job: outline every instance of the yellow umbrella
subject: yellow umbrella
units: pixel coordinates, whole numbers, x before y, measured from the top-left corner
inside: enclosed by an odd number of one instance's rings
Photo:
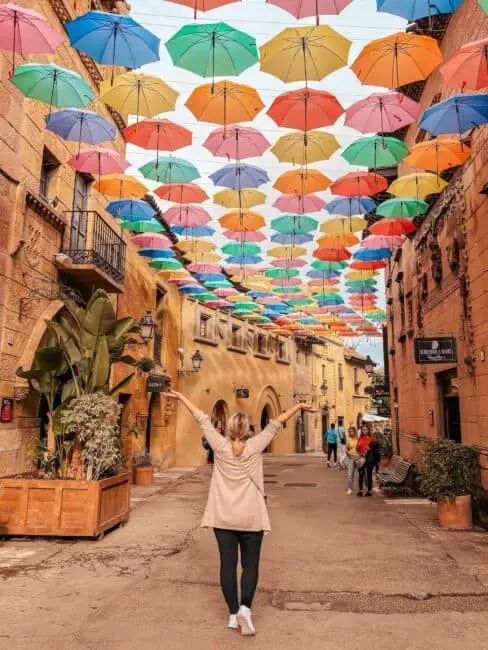
[[[263,103],[256,90],[250,86],[229,81],[221,81],[214,84],[204,84],[194,89],[185,105],[199,121],[227,125],[253,120],[264,107]]]
[[[362,271],[351,271],[345,274],[344,277],[351,280],[358,280],[376,277],[378,275],[376,271],[370,270],[366,270]]]
[[[459,138],[451,137],[442,137],[419,143],[411,147],[410,153],[404,160],[410,167],[432,171],[438,174],[444,170],[462,165],[470,156],[472,152],[470,147],[462,143]]]
[[[281,258],[293,259],[306,254],[306,248],[298,246],[291,245],[289,246],[278,246],[271,249],[267,251],[268,256],[272,257]]]
[[[360,243],[359,239],[356,235],[352,234],[339,234],[335,235],[326,235],[321,237],[317,239],[317,242],[321,248],[341,248],[354,246]]]
[[[180,240],[177,245],[180,249],[186,252],[195,253],[208,253],[212,252],[216,250],[216,245],[210,242],[198,239]]]
[[[174,90],[158,77],[137,73],[127,73],[115,78],[113,82],[103,81],[100,85],[100,98],[108,105],[124,115],[132,114],[152,117],[161,113],[174,110],[179,93]]]
[[[348,65],[348,60],[351,42],[329,26],[301,26],[287,28],[263,45],[260,49],[260,69],[286,82],[305,81],[314,80],[319,81],[333,72]]]
[[[391,184],[388,190],[389,193],[395,196],[423,199],[429,195],[439,193],[447,186],[447,182],[435,174],[424,172],[426,173],[416,173],[400,177]]]
[[[339,287],[335,287],[327,286],[327,285],[323,287],[316,286],[318,287],[309,287],[309,291],[313,293],[330,293],[332,294],[341,292],[340,291]]]
[[[248,209],[258,205],[264,204],[266,200],[266,195],[258,190],[253,189],[232,190],[230,189],[221,191],[214,195],[214,204],[227,208]]]
[[[306,132],[298,131],[282,136],[271,149],[272,153],[277,157],[280,162],[288,162],[294,164],[306,165],[306,164],[329,159],[340,147],[340,145],[336,137],[329,133],[316,130]]]
[[[289,171],[279,176],[273,186],[277,190],[285,194],[307,194],[324,191],[331,185],[332,181],[318,170],[301,168],[296,170]]]
[[[265,219],[259,214],[250,210],[235,210],[227,213],[219,219],[220,224],[224,227],[231,230],[240,232],[247,231],[253,231],[257,230],[265,225]]]
[[[325,233],[331,235],[349,235],[363,230],[368,226],[367,221],[359,217],[339,217],[323,222],[320,227],[320,230]]]
[[[94,190],[108,197],[116,197],[121,199],[136,198],[141,198],[149,191],[148,188],[134,177],[122,174],[112,174],[104,176],[99,180],[94,183]]]
[[[202,263],[209,263],[218,262],[222,260],[222,256],[210,252],[206,253],[202,252],[202,253],[190,251],[185,253],[185,257],[190,260],[195,262]]]
[[[242,302],[248,303],[250,299],[247,295],[243,294],[239,294],[235,295],[229,296],[227,298],[228,301],[237,303]]]

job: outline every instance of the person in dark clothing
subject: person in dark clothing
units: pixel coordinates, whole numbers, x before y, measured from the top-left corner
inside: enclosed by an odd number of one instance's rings
[[[380,446],[377,440],[373,438],[369,444],[368,448],[365,455],[365,464],[361,469],[359,475],[359,491],[362,492],[364,481],[366,478],[367,489],[366,496],[368,497],[372,496],[373,482],[373,471],[374,469],[380,461]]]

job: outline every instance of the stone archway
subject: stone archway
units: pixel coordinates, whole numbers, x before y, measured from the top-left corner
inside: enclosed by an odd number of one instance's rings
[[[260,430],[261,430],[267,425],[269,421],[278,416],[281,412],[281,405],[279,397],[273,387],[267,386],[262,392],[258,401],[255,420]],[[273,451],[273,442],[265,451],[269,453]]]

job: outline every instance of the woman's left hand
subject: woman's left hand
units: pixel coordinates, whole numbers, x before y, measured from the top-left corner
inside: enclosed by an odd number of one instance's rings
[[[180,400],[182,396],[179,392],[171,390],[172,391],[164,392],[163,391],[162,396],[166,398],[177,400]]]

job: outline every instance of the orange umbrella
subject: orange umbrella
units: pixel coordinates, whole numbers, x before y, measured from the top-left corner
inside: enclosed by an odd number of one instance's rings
[[[342,248],[354,246],[360,243],[359,239],[356,235],[352,234],[343,234],[341,235],[331,235],[323,236],[317,239],[317,244],[318,242],[320,248]]]
[[[121,198],[141,198],[149,191],[148,188],[135,178],[124,174],[114,174],[106,176],[94,183],[94,190],[106,196]]]
[[[301,169],[286,172],[277,179],[273,186],[277,190],[286,194],[308,194],[325,190],[330,186],[332,181],[323,174],[317,170],[300,168]]]
[[[182,204],[197,203],[201,203],[208,199],[209,197],[205,191],[197,185],[193,183],[184,183],[182,184],[168,184],[158,187],[154,192],[160,199]]]
[[[387,264],[383,261],[366,261],[356,260],[350,264],[350,268],[354,270],[377,270],[386,268]]]
[[[387,189],[388,185],[388,181],[383,176],[370,172],[352,172],[339,178],[331,185],[330,189],[333,195],[350,197],[355,196],[372,196]]]
[[[205,84],[198,87],[192,92],[185,105],[199,121],[228,125],[253,120],[264,107],[263,103],[256,90],[249,86],[228,81],[221,81],[213,84]]]
[[[471,156],[471,149],[457,138],[449,137],[444,137],[418,143],[412,146],[410,153],[404,160],[409,166],[418,169],[434,171],[438,174],[444,170],[462,165]]]
[[[306,131],[334,124],[343,113],[344,109],[335,96],[327,91],[305,88],[284,93],[275,98],[267,113],[277,125]]]
[[[404,33],[400,32],[374,41],[365,46],[351,67],[353,71],[363,84],[396,88],[418,81],[425,80],[436,67],[440,65],[443,57],[436,39],[411,33]]]
[[[461,87],[462,89],[479,90],[488,87],[488,38],[467,44],[462,47],[443,64],[440,70],[442,76],[447,84],[452,87]]]
[[[351,253],[347,249],[343,248],[317,248],[313,253],[313,257],[325,261],[343,261],[347,260],[351,258]]]
[[[219,221],[222,226],[228,229],[241,232],[246,231],[253,231],[257,230],[265,225],[265,221],[262,215],[250,210],[243,210],[239,211],[231,211],[222,216]]]

